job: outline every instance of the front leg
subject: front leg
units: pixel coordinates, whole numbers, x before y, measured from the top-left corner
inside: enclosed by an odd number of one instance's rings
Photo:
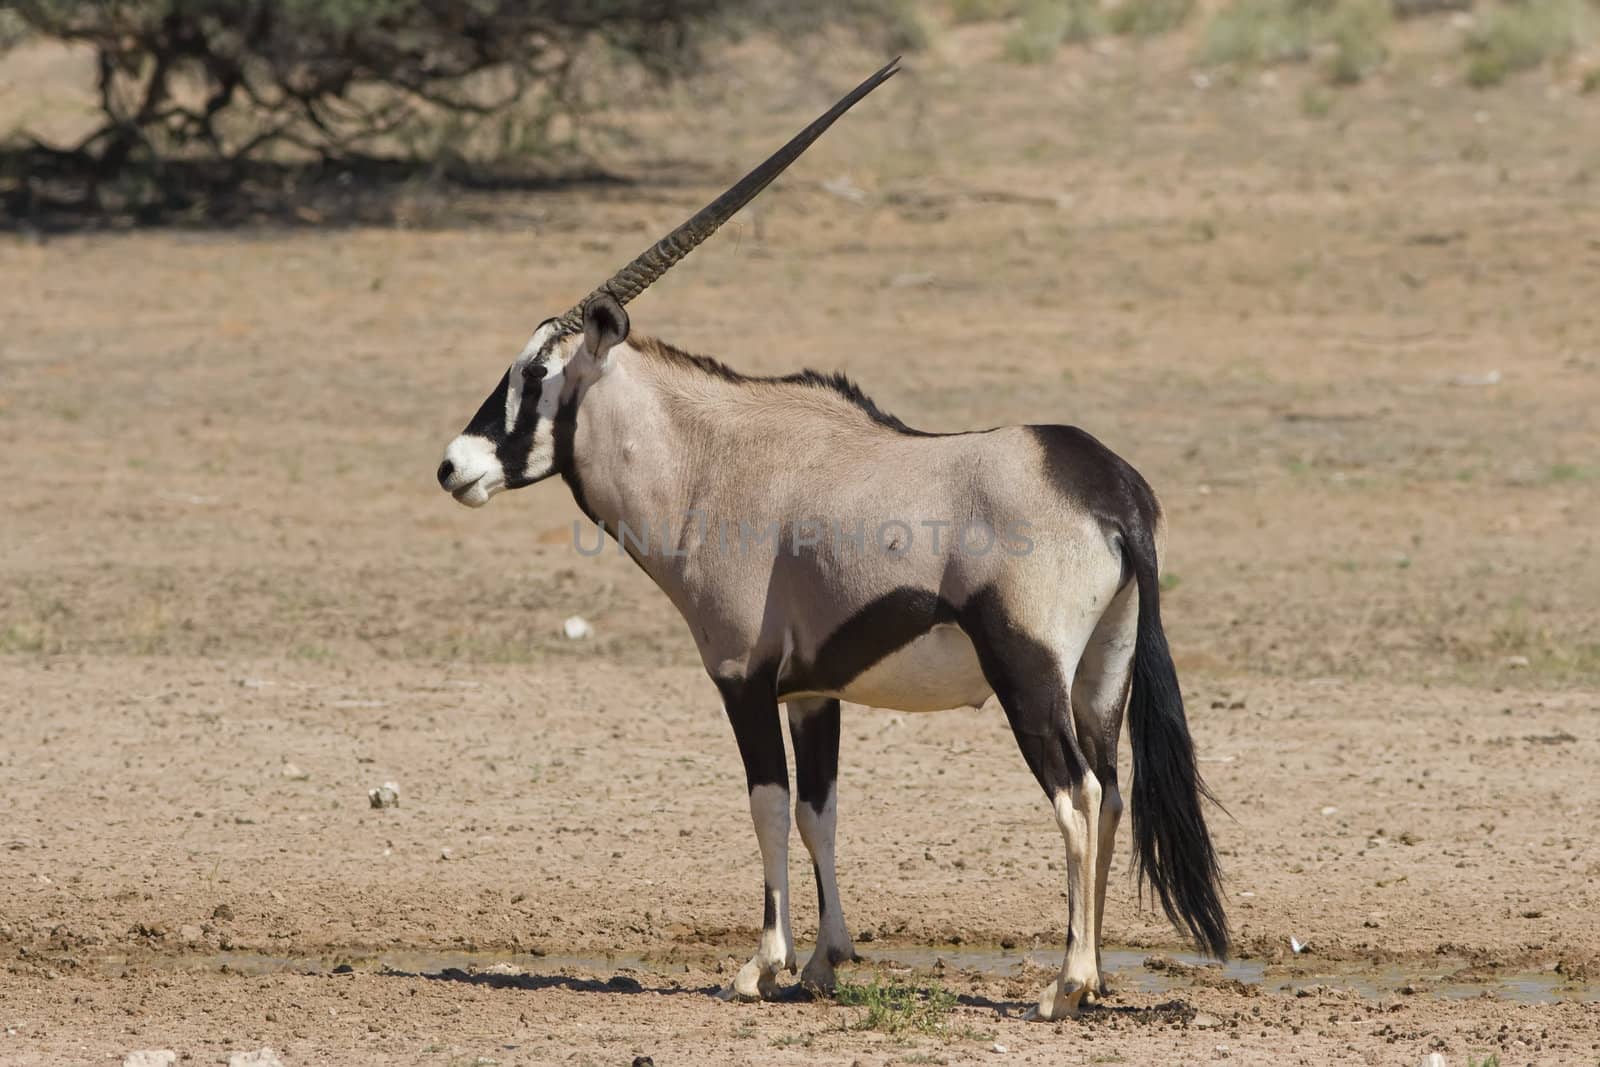
[[[788,715],[796,769],[797,797],[795,813],[801,838],[812,857],[819,909],[817,946],[802,973],[802,985],[824,992],[833,992],[836,983],[835,964],[857,959],[843,914],[835,873],[836,786],[841,726],[839,700],[815,698],[788,701]]]
[[[750,807],[764,866],[763,928],[755,956],[740,969],[728,993],[744,999],[770,998],[776,991],[776,975],[779,969],[795,970],[796,960],[790,924],[787,849],[790,824],[788,776],[775,690],[770,678],[758,675],[754,678],[718,682],[745,768]]]

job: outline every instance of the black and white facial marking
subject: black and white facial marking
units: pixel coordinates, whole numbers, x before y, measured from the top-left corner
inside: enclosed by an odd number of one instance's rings
[[[549,476],[555,469],[554,419],[564,391],[566,366],[577,346],[553,318],[542,323],[463,431],[448,446],[437,474],[440,485],[465,506],[480,507],[499,491],[523,487]]]
[[[528,486],[556,472],[558,439],[556,417],[564,401],[578,397],[583,379],[592,380],[604,367],[611,349],[625,341],[631,324],[619,301],[607,295],[589,298],[584,307],[582,335],[577,335],[555,318],[543,322],[464,430],[449,445],[437,473],[439,484],[461,504],[479,508],[498,492]]]

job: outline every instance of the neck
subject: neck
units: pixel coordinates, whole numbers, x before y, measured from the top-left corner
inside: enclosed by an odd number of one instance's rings
[[[695,512],[712,521],[761,523],[791,518],[788,471],[834,467],[845,457],[871,452],[876,444],[918,433],[881,412],[846,379],[809,372],[778,378],[746,377],[713,360],[692,356],[648,338],[636,338],[612,350],[605,370],[557,418],[557,453],[562,472],[582,510],[622,544],[655,580],[670,592],[672,573],[683,557],[666,554],[696,540],[686,526]],[[648,529],[648,550],[637,548]],[[635,536],[631,543],[623,535],[624,527]]]

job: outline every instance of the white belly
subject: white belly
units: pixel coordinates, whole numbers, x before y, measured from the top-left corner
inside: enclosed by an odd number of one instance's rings
[[[829,694],[854,703],[895,710],[915,712],[981,706],[993,692],[984,677],[974,647],[963,631],[953,624],[942,624],[881,660],[846,684],[841,691]]]

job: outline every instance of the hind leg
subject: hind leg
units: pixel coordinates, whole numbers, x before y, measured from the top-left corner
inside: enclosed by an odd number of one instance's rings
[[[795,815],[800,835],[812,858],[819,913],[817,947],[801,974],[802,985],[830,993],[835,985],[835,964],[857,959],[842,911],[835,873],[836,786],[840,736],[840,703],[833,699],[790,700],[787,705],[790,734],[794,752],[797,788]]]
[[[1095,880],[1095,957],[1101,980],[1095,995],[1101,998],[1109,994],[1104,971],[1100,969],[1106,887],[1123,806],[1117,775],[1117,749],[1130,683],[1137,617],[1137,594],[1131,581],[1118,593],[1096,627],[1081,658],[1072,685],[1072,711],[1079,741],[1090,768],[1101,785],[1101,801],[1098,816]]]
[[[1079,745],[1071,707],[1072,674],[1089,634],[1063,639],[1036,638],[995,611],[982,609],[962,622],[972,637],[986,676],[1007,715],[1023,757],[1048,797],[1065,841],[1068,891],[1068,923],[1064,963],[1056,980],[1044,990],[1028,1017],[1048,1021],[1075,1016],[1085,995],[1097,991],[1100,983],[1095,949],[1097,845],[1102,796],[1101,785]]]

